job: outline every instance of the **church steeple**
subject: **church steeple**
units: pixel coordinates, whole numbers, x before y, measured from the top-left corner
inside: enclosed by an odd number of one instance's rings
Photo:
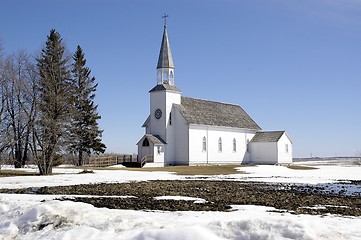
[[[166,17],[167,19],[168,15],[164,15],[163,18],[165,19],[163,35],[160,51],[157,66],[157,84],[165,84],[174,85],[174,65],[173,61],[169,42],[168,37],[166,22]]]

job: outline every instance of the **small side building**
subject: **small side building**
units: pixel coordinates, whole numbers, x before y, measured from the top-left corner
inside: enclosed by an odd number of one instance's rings
[[[281,164],[292,163],[292,142],[288,134],[284,131],[263,131],[261,132],[257,132],[250,142],[250,147],[249,145],[251,155],[252,163],[259,164]]]

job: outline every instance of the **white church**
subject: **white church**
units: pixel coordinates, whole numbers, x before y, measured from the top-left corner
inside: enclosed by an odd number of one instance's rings
[[[292,162],[292,142],[286,131],[263,131],[253,119],[238,105],[187,97],[183,97],[180,89],[175,86],[175,79],[174,66],[168,37],[167,28],[165,23],[157,67],[157,85],[150,90],[150,113],[143,125],[146,134],[138,141],[138,161],[150,166],[191,165],[218,164],[280,164]]]

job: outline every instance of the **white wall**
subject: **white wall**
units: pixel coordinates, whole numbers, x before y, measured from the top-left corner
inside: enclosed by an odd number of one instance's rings
[[[175,139],[174,118],[172,115],[172,125],[170,125],[169,118],[174,104],[181,104],[181,94],[178,92],[168,91],[162,90],[164,91],[156,91],[150,93],[150,120],[149,127],[146,131],[154,135],[158,135],[168,144],[165,146],[164,155],[165,165],[173,164],[175,160]],[[154,113],[156,109],[160,109],[162,111],[162,115],[160,119],[156,119]]]
[[[166,117],[165,119],[166,113],[166,103],[165,98],[166,96],[165,91],[156,91],[150,93],[150,121],[149,123],[150,133],[154,135],[158,135],[163,139],[167,138],[166,137]],[[160,119],[156,119],[154,114],[156,110],[157,109],[161,109],[162,113],[162,115]]]
[[[254,136],[255,132],[250,130],[211,126],[195,125],[189,125],[189,165],[202,164],[223,164],[228,163],[239,164],[243,163],[248,160],[247,146],[246,141]],[[207,141],[207,150],[203,151],[202,147],[203,141],[203,137],[206,137]],[[218,142],[220,137],[222,140],[222,150],[220,153],[218,150]],[[233,151],[233,139],[236,139],[236,152]]]
[[[164,162],[164,155],[165,147],[164,145],[154,145],[153,148],[154,156],[153,154],[154,158],[154,163],[159,163],[164,166],[165,165]],[[158,153],[158,146],[159,146],[160,146],[160,153]]]
[[[181,102],[181,97],[180,93],[167,91],[166,94],[166,112],[164,118],[165,116],[166,124],[165,126],[166,130],[166,138],[163,139],[167,142],[166,148],[165,159],[165,165],[169,165],[174,164],[175,160],[175,153],[176,147],[175,140],[176,142],[175,135],[175,128],[176,124],[175,109],[173,108],[173,104],[180,104]],[[170,113],[172,113],[172,124],[170,124]]]
[[[250,142],[251,163],[260,164],[274,164],[278,163],[278,157],[277,142]]]
[[[283,135],[278,142],[278,163],[292,163],[293,159],[293,154],[292,143],[287,135],[288,134],[283,134]],[[286,143],[288,146],[288,151],[286,151]]]
[[[172,113],[172,124],[174,127],[174,143],[175,148],[174,153],[174,162],[173,162],[169,164],[180,165],[189,165],[189,130],[187,121],[184,118],[175,108],[173,108]]]

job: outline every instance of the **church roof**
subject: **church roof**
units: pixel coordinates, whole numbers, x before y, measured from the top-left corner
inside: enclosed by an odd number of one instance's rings
[[[140,140],[137,144],[138,145],[146,138],[150,141],[155,145],[162,145],[167,144],[159,135],[145,134]]]
[[[278,142],[279,140],[285,132],[286,131],[266,131],[264,132],[257,132],[253,138],[252,138],[251,142]]]
[[[157,85],[148,92],[150,92],[161,91],[166,90],[170,91],[181,92],[181,90],[175,86],[174,85],[166,84],[159,84]]]
[[[145,121],[142,126],[142,127],[146,127],[148,124],[150,120],[150,115],[148,115],[147,119]]]
[[[218,102],[204,100],[186,97],[181,97],[181,105],[174,105],[181,113],[187,121],[191,124],[218,126],[250,129],[259,130],[261,129],[253,119],[238,105],[229,104]]]
[[[157,69],[162,68],[174,68],[174,65],[171,52],[170,45],[169,43],[167,29],[165,25],[164,27],[163,37],[162,41],[159,56],[157,65]]]

